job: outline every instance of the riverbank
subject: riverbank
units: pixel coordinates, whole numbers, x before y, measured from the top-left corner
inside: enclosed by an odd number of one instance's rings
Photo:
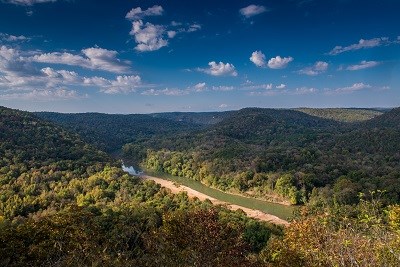
[[[241,209],[250,217],[264,221],[270,222],[276,224],[286,226],[290,224],[286,221],[276,216],[271,214],[265,213],[259,210],[247,208],[239,205],[233,204],[223,201],[217,199],[206,194],[202,193],[184,185],[178,185],[174,182],[153,176],[147,175],[141,175],[140,177],[145,180],[151,180],[157,183],[166,188],[170,189],[172,193],[186,192],[191,199],[195,197],[203,201],[209,199],[213,204],[218,205],[224,205],[228,208],[232,210],[236,210]]]

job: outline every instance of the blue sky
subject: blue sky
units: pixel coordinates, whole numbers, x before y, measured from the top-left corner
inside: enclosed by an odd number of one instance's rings
[[[253,107],[293,108],[298,107],[400,107],[400,15],[400,1],[392,0],[368,1],[349,0],[323,1],[319,0],[219,1],[150,1],[116,0],[112,1],[78,0],[0,0],[0,105],[32,111],[139,113],[170,111],[219,111]]]

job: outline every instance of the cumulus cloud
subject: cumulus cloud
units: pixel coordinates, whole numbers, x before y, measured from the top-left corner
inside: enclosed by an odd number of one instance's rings
[[[84,56],[80,55],[77,55],[65,52],[62,53],[58,52],[46,53],[32,56],[28,60],[35,62],[76,66],[89,69],[105,70],[106,71],[116,73],[126,73],[130,72],[130,61],[123,61],[117,58],[118,52],[116,51],[104,49],[102,48],[94,47],[92,48],[88,48],[81,51]]]
[[[215,76],[237,76],[238,74],[233,64],[220,62],[218,63],[214,61],[208,62],[209,68],[207,69],[198,68],[197,70]]]
[[[298,73],[307,75],[311,76],[315,76],[320,74],[324,72],[328,69],[329,65],[327,62],[319,61],[313,65],[313,66],[305,68],[299,71]]]
[[[19,96],[22,98],[27,97],[39,96],[41,94],[46,94],[46,96],[61,97],[64,92],[64,96],[72,98],[73,95],[66,93],[74,91],[70,88],[75,88],[92,87],[97,88],[102,92],[109,94],[124,93],[134,92],[138,87],[142,86],[141,77],[136,75],[128,76],[117,76],[114,80],[96,76],[92,77],[83,77],[74,71],[62,70],[57,70],[50,67],[45,67],[41,69],[37,68],[32,64],[36,62],[27,57],[22,56],[26,53],[33,53],[31,52],[26,52],[4,46],[0,46],[0,91],[6,92],[13,91],[13,93],[7,95],[8,99]],[[90,58],[99,58],[95,51],[85,51]],[[81,59],[66,57],[72,60],[78,61],[73,64],[81,63]],[[94,61],[93,65],[105,63],[100,58],[98,62]],[[56,56],[57,62],[59,62],[59,58]],[[6,97],[2,93],[4,100]],[[52,91],[55,94],[51,95]]]
[[[265,67],[267,63],[266,62],[266,58],[264,54],[260,51],[254,51],[251,56],[250,59],[250,61],[254,63],[256,66],[261,67]]]
[[[240,14],[246,18],[249,18],[254,16],[257,15],[261,14],[269,10],[264,6],[259,5],[255,5],[253,4],[246,7],[240,9],[239,12]]]
[[[154,51],[168,45],[168,41],[164,39],[165,31],[164,26],[156,25],[149,23],[144,24],[142,20],[132,22],[132,29],[129,35],[133,36],[137,45],[135,49],[141,52]]]
[[[272,69],[281,69],[286,68],[288,64],[294,60],[292,57],[284,57],[276,56],[275,58],[271,58],[268,62],[268,67]]]
[[[359,70],[370,68],[374,67],[379,65],[380,63],[376,61],[361,61],[360,64],[351,65],[346,68],[346,70],[354,71]]]
[[[368,84],[365,84],[361,82],[362,83],[356,83],[351,86],[338,88],[334,90],[327,91],[328,94],[337,93],[351,93],[365,89],[371,88],[372,86]]]
[[[206,83],[204,82],[200,83],[199,83],[194,86],[194,90],[197,92],[200,92],[205,90],[206,88]]]
[[[277,89],[285,89],[286,87],[286,85],[284,84],[279,84],[281,85],[277,85],[276,88]]]
[[[164,11],[162,7],[163,6],[155,5],[143,11],[141,7],[134,8],[130,11],[127,14],[125,18],[131,20],[140,20],[144,18],[144,17],[153,16],[158,16],[162,15],[163,11]]]
[[[358,43],[343,47],[344,46],[337,46],[332,49],[328,54],[331,55],[336,55],[340,54],[344,52],[370,48],[381,46],[390,43],[389,38],[385,37],[380,37],[382,38],[376,38],[370,39],[364,40],[366,39],[360,39]]]
[[[86,78],[86,76],[83,80],[83,84],[87,86],[96,86],[101,88],[100,91],[109,94],[114,94],[135,92],[137,88],[142,86],[141,77],[136,75],[129,76],[123,75],[125,76],[117,76],[115,80],[111,80],[100,77],[94,76],[96,77]]]
[[[36,4],[43,3],[55,2],[58,0],[3,0],[3,2],[17,5],[28,6],[32,6]]]
[[[168,38],[172,39],[173,38],[176,36],[177,32],[175,31],[171,31],[173,30],[167,32],[168,36]]]
[[[188,33],[197,31],[201,29],[201,25],[196,23],[192,24],[186,24],[182,27],[183,24],[175,21],[173,21],[168,25],[156,25],[149,22],[142,21],[147,17],[152,16],[161,16],[164,11],[162,7],[158,5],[156,5],[143,11],[141,7],[133,8],[125,17],[125,18],[132,21],[132,28],[129,34],[131,35],[137,44],[135,48],[138,52],[144,52],[155,51],[169,45],[168,39],[174,38],[177,34],[182,33]]]
[[[6,33],[0,33],[0,41],[7,42],[21,42],[28,41],[31,39],[27,37],[22,35],[17,36],[8,34]]]
[[[26,62],[24,60],[21,53],[18,49],[10,48],[4,45],[0,47],[0,71],[9,75],[21,75],[19,74],[28,75],[35,75],[40,74],[40,71],[36,69]]]
[[[228,107],[228,105],[226,104],[225,104],[218,105],[220,106],[218,107],[223,109]]]

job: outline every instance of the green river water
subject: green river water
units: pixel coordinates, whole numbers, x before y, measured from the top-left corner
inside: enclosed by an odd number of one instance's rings
[[[285,220],[293,214],[295,207],[291,206],[287,206],[279,204],[269,202],[226,193],[219,190],[208,187],[198,181],[192,180],[186,178],[174,176],[168,174],[150,171],[146,169],[145,174],[156,177],[172,181],[177,183],[191,188],[197,191],[219,200],[233,204],[239,205],[248,208],[262,211],[262,212],[274,215],[280,218]]]

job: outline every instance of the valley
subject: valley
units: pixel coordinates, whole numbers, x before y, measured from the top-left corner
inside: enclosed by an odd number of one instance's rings
[[[369,110],[307,110],[307,114],[297,110],[251,108],[221,113],[175,113],[134,115],[31,113],[0,107],[0,151],[2,156],[0,162],[0,249],[3,266],[26,265],[27,261],[37,265],[41,262],[53,263],[60,260],[67,265],[87,264],[113,265],[120,261],[123,265],[148,264],[154,261],[164,262],[165,249],[173,249],[187,241],[186,233],[199,233],[194,243],[185,243],[184,248],[176,250],[174,265],[187,262],[187,251],[197,254],[198,262],[220,259],[228,265],[234,261],[243,266],[278,266],[294,255],[307,255],[308,245],[320,244],[320,236],[327,237],[324,246],[336,250],[345,239],[354,242],[347,248],[363,255],[365,247],[374,247],[381,256],[372,258],[376,261],[396,262],[396,258],[384,251],[397,249],[398,205],[400,118],[399,109],[373,111]],[[129,175],[121,169],[121,159],[145,170],[139,177]],[[221,250],[201,246],[214,241],[226,256],[219,258]],[[28,250],[27,258],[16,257]],[[292,205],[279,205],[271,202],[284,202]],[[81,254],[81,246],[90,248]],[[346,121],[341,120],[342,114],[346,114]],[[278,252],[278,258],[270,260]],[[124,166],[125,171],[134,170]]]

